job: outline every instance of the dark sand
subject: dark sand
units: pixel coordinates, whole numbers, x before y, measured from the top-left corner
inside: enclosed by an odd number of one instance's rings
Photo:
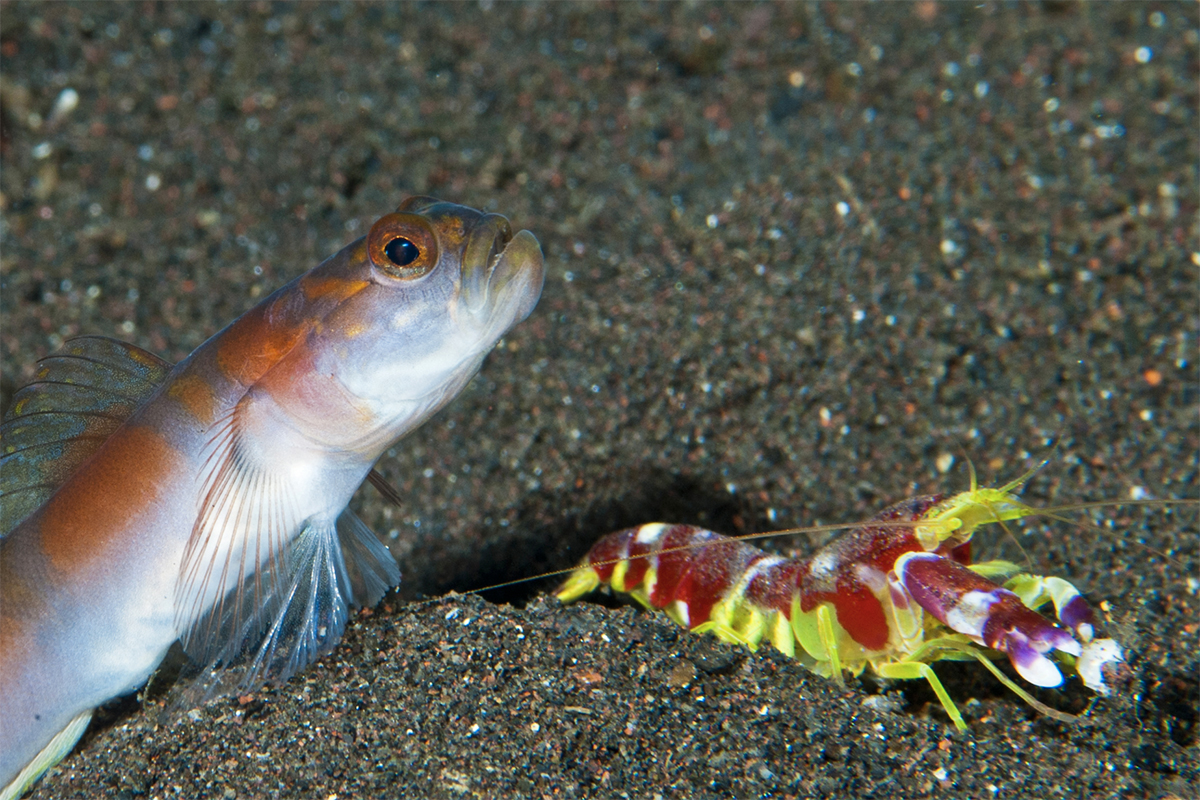
[[[912,493],[964,489],[969,458],[987,485],[1010,480],[1048,457],[1024,493],[1036,505],[1197,495],[1197,21],[1195,4],[529,5],[42,4],[0,3],[3,128],[2,333],[4,401],[65,336],[113,334],[177,360],[263,295],[343,245],[409,193],[426,193],[502,212],[541,238],[549,269],[540,308],[505,341],[459,400],[380,463],[406,501],[395,511],[366,488],[357,502],[365,519],[387,536],[406,574],[399,596],[353,622],[341,648],[282,688],[206,706],[175,726],[154,728],[136,702],[121,703],[34,793],[35,798],[772,797],[1168,798],[1197,796],[1198,559],[1195,514],[1107,508],[1108,532],[1051,521],[1018,527],[1017,542],[989,529],[977,538],[980,556],[1027,559],[1032,570],[1069,577],[1103,608],[1107,631],[1128,646],[1135,678],[1127,694],[1097,701],[1075,681],[1037,696],[1062,710],[1088,711],[1091,725],[1068,725],[1039,716],[973,663],[937,667],[972,727],[959,735],[925,686],[852,680],[845,691],[766,649],[756,655],[712,642],[627,607],[561,606],[541,593],[551,581],[490,596],[423,599],[572,565],[599,534],[656,519],[703,522],[727,533],[857,519]],[[79,107],[55,116],[56,97],[75,90]]]

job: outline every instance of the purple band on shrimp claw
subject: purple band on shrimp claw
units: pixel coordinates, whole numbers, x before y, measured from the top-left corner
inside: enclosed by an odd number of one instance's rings
[[[983,638],[987,645],[1008,654],[1014,667],[1022,677],[1035,685],[1046,687],[1059,686],[1063,680],[1061,674],[1055,665],[1044,654],[1056,649],[1077,656],[1083,651],[1079,643],[1068,631],[1056,626],[1047,619],[1018,603],[1005,603],[1003,607],[997,608],[986,623]]]
[[[1064,681],[1056,665],[1031,643],[1021,631],[1009,631],[1003,638],[1003,645],[1000,649],[1006,651],[1015,669],[1026,681],[1041,687],[1057,687]]]
[[[1094,615],[1092,609],[1082,596],[1077,595],[1064,604],[1059,613],[1059,618],[1062,623],[1076,632],[1086,642],[1091,640],[1094,635]]]
[[[968,635],[989,647],[1007,654],[1018,673],[1030,683],[1045,687],[1059,686],[1063,679],[1058,667],[1045,655],[1055,649],[1076,656],[1082,655],[1082,647],[1069,631],[1059,627],[1024,604],[1016,593],[994,583],[964,566],[931,553],[915,553],[902,555],[895,567],[897,578],[917,604],[952,630]],[[1073,609],[1075,622],[1080,622],[1078,606],[1072,606],[1073,598],[1064,605],[1064,613]]]
[[[1008,651],[1007,641],[1011,638],[1017,636],[1041,653],[1059,650],[1078,657],[1082,652],[1081,645],[1068,631],[1057,626],[1039,614],[1017,603],[1005,603],[1003,607],[995,609],[985,625],[983,640],[992,648]]]

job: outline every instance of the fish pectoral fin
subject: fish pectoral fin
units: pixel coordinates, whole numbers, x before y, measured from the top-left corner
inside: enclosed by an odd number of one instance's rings
[[[293,481],[294,469],[275,469],[244,435],[237,409],[215,423],[202,457],[201,506],[182,559],[175,595],[176,628],[193,668],[184,671],[186,683],[172,706],[196,705],[220,694],[251,692],[266,682],[280,683],[335,647],[346,624],[350,606],[377,601],[400,580],[399,570],[389,551],[361,521],[345,510],[339,516],[302,510],[314,504]]]
[[[274,585],[289,574],[284,556],[294,536],[306,523],[293,487],[286,475],[260,464],[250,448],[245,448],[235,413],[218,422],[203,454],[201,505],[182,557],[175,593],[175,624],[188,657],[202,664],[228,657],[231,640],[241,647],[262,633],[260,618],[273,603],[279,604],[282,588]]]
[[[8,785],[0,789],[0,800],[16,800],[49,769],[54,766],[66,756],[85,732],[92,716],[92,710],[88,710],[76,716],[58,733],[50,741],[17,775]]]
[[[248,576],[232,594],[243,595],[240,599],[228,597],[195,622],[183,636],[185,652],[199,664],[199,672],[179,698],[178,705],[195,705],[221,695],[250,693],[265,683],[280,683],[335,647],[346,625],[353,594],[351,576],[345,563],[335,524],[308,521],[279,557],[268,562],[258,574]],[[386,578],[359,565],[357,569],[364,578],[364,587],[375,587]],[[246,598],[255,593],[259,598],[251,605]],[[391,568],[399,575],[393,561]]]

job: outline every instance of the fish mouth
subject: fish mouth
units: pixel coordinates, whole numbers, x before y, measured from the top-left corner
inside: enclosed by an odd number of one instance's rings
[[[514,235],[508,220],[500,214],[485,214],[469,232],[462,260],[462,299],[468,311],[474,315],[485,315],[508,326],[525,319],[532,311],[540,297],[544,279],[544,259],[538,242],[530,231],[522,230]]]

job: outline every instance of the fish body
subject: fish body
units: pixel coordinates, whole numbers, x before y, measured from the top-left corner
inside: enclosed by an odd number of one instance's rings
[[[197,698],[285,679],[337,644],[352,605],[375,603],[400,577],[387,549],[345,507],[383,451],[449,401],[465,386],[499,338],[532,310],[540,294],[544,267],[538,243],[527,230],[514,235],[503,217],[425,198],[411,198],[357,241],[270,296],[173,367],[138,349],[105,339],[80,339],[46,361],[37,381],[18,393],[0,431],[0,534],[0,787],[0,798],[15,797],[71,748],[95,707],[144,683],[177,639],[200,669]]]

